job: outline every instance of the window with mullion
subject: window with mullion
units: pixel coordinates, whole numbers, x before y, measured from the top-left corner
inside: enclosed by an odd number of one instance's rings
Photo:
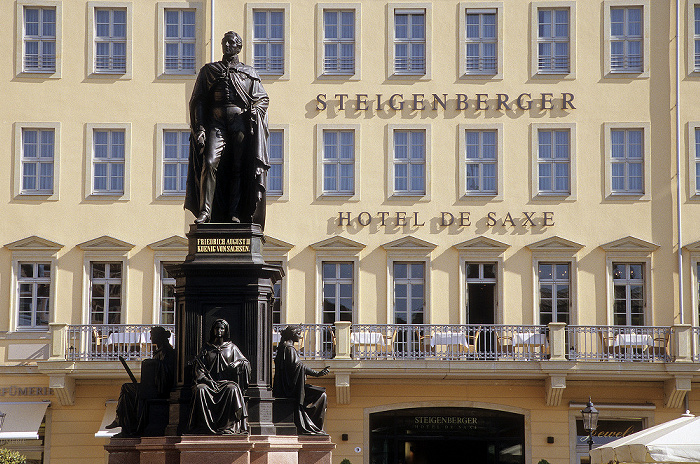
[[[127,26],[126,22],[127,14],[126,9],[94,9],[95,19],[95,72],[100,73],[126,73],[126,34]]]
[[[159,323],[162,324],[175,324],[175,288],[176,282],[174,277],[170,276],[165,266],[168,264],[175,264],[173,263],[161,263],[160,269],[161,285]]]
[[[284,11],[280,10],[261,10],[255,9],[253,12],[253,65],[260,74],[281,75],[284,73]]]
[[[24,62],[23,70],[31,72],[54,72],[56,69],[56,9],[51,7],[41,7],[37,8],[29,7],[24,7]]]
[[[619,8],[610,8],[610,15],[611,20],[610,29],[610,66],[612,72],[643,72],[643,38],[642,7],[621,7]]]
[[[694,138],[695,154],[694,158],[695,166],[695,190],[696,194],[700,194],[700,128],[695,128],[694,133]]]
[[[270,168],[267,175],[267,196],[281,196],[284,192],[284,132],[281,130],[270,130],[269,137],[269,158]]]
[[[185,193],[188,169],[189,143],[190,130],[163,130],[163,193],[181,195]]]
[[[425,262],[394,262],[393,267],[394,290],[393,294],[394,298],[394,323],[399,324],[423,324],[425,319],[425,303],[426,299],[425,290]]]
[[[469,194],[497,194],[497,135],[495,130],[468,130],[465,132],[466,146],[466,177],[466,192]]]
[[[272,314],[272,320],[273,324],[280,324],[282,320],[282,281],[283,278],[278,280],[273,284],[272,300],[270,305]],[[269,265],[282,267],[283,263],[280,261],[266,261]]]
[[[611,185],[613,193],[620,193],[639,194],[644,193],[644,168],[643,164],[644,154],[644,134],[642,129],[613,129],[611,132]]]
[[[693,39],[694,47],[694,72],[700,72],[700,5],[695,5],[694,8],[694,41]]]
[[[17,279],[18,289],[18,313],[17,325],[18,329],[47,328],[49,323],[49,319],[51,275],[51,264],[40,262],[18,262],[18,269]]]
[[[540,324],[546,325],[551,322],[570,323],[570,303],[571,299],[570,288],[570,267],[569,263],[538,263],[539,297]]]
[[[124,194],[125,157],[125,131],[121,130],[94,130],[93,139],[93,193],[116,194]]]
[[[630,325],[637,326],[644,325],[645,292],[644,271],[644,263],[612,263],[613,275],[613,307],[614,325]]]
[[[538,187],[539,193],[566,194],[570,193],[570,132],[568,129],[564,130],[544,130],[540,129],[538,132]]]
[[[466,62],[465,74],[478,74],[493,75],[497,73],[498,64],[497,49],[497,20],[495,11],[481,12],[467,9],[465,19],[466,23],[465,30]]]
[[[396,11],[394,18],[394,70],[396,74],[419,75],[424,75],[426,71],[426,46],[425,23],[425,15],[424,11],[418,12],[400,12]]]
[[[355,73],[355,16],[354,11],[342,10],[324,10],[324,60],[323,65],[325,74],[350,75]]]
[[[116,262],[91,262],[90,271],[90,283],[91,287],[90,296],[90,324],[121,324],[122,296],[122,263]]]
[[[345,321],[352,322],[353,316],[353,287],[354,283],[353,274],[353,262],[322,262],[322,281],[323,297],[322,320],[323,324],[332,324],[338,321]]]
[[[195,55],[196,37],[195,18],[196,14],[195,10],[183,9],[165,9],[164,15],[165,25],[164,43],[165,51],[165,59],[164,68],[166,73],[179,74],[194,74],[196,65]]]
[[[354,192],[354,164],[355,160],[354,145],[354,131],[348,130],[323,130],[324,143],[323,166],[323,188],[324,194],[335,194],[352,195]]]
[[[538,72],[543,73],[551,73],[556,74],[569,72],[569,9],[538,9]]]
[[[394,130],[394,194],[417,195],[424,195],[426,190],[425,181],[426,181],[425,172],[426,167],[425,146],[425,130]]]
[[[53,129],[33,129],[23,128],[22,133],[22,186],[21,193],[26,194],[53,194],[54,148],[55,133]]]

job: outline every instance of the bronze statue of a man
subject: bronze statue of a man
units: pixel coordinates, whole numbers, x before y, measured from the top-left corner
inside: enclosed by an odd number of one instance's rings
[[[220,222],[255,223],[264,228],[266,176],[269,167],[268,140],[269,136],[267,110],[269,100],[255,69],[240,62],[237,57],[242,47],[242,39],[236,32],[228,31],[222,39],[223,60],[204,65],[199,72],[189,104],[191,129],[189,165],[185,203],[185,207],[196,216],[195,223]]]

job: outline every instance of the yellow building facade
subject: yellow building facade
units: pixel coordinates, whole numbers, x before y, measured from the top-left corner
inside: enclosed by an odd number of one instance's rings
[[[275,300],[275,327],[301,323],[305,337],[299,348],[309,367],[330,366],[331,375],[317,380],[330,394],[326,428],[336,446],[333,463],[430,463],[472,456],[479,462],[577,464],[587,459],[586,439],[578,421],[589,396],[602,413],[596,444],[698,409],[699,352],[700,200],[700,3],[641,0],[554,1],[311,2],[17,0],[0,5],[3,101],[0,136],[6,174],[0,177],[0,397],[0,411],[8,411],[0,432],[3,446],[19,449],[36,462],[89,463],[106,461],[104,426],[126,376],[116,356],[127,355],[135,372],[150,349],[149,326],[173,324],[172,282],[162,264],[182,261],[187,253],[186,233],[194,218],[182,209],[189,133],[188,103],[199,67],[220,57],[219,40],[228,29],[242,34],[241,60],[256,67],[270,98],[271,164],[268,181],[265,257],[286,271]]]

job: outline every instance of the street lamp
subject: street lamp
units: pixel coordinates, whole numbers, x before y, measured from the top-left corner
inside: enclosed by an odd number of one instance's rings
[[[583,427],[585,431],[589,434],[587,442],[589,446],[589,452],[591,451],[593,443],[592,435],[597,428],[599,412],[594,406],[589,396],[589,400],[586,407],[581,411],[583,418]]]
[[[6,417],[6,413],[0,411],[0,430],[1,432],[4,422],[4,421]]]

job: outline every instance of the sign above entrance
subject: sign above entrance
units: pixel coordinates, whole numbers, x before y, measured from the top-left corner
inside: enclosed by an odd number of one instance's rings
[[[490,227],[518,227],[522,228],[543,227],[550,227],[555,225],[554,212],[550,211],[539,212],[535,211],[505,212],[500,213],[492,211],[486,212],[482,217],[473,217],[469,211],[458,211],[453,212],[443,211],[428,220],[417,211],[379,211],[375,213],[364,211],[358,213],[339,211],[337,218],[337,226],[358,226],[362,227],[373,225],[388,227],[420,227],[426,225],[426,220],[435,226],[443,228],[451,226],[468,227],[475,225]]]

